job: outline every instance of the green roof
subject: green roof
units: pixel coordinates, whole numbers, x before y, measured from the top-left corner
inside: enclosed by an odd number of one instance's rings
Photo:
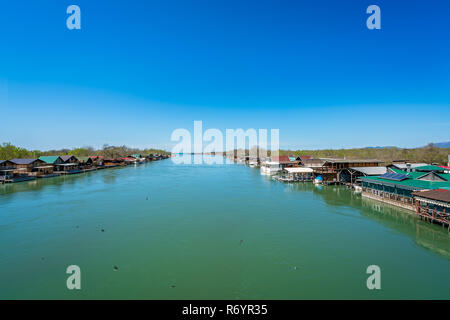
[[[58,156],[43,156],[39,157],[39,159],[45,162],[45,163],[52,164],[56,162],[56,160],[60,157]]]
[[[77,159],[81,162],[86,162],[91,158],[87,156],[79,157],[78,155]]]
[[[420,176],[424,175],[424,172],[410,172],[407,179],[401,181],[397,181],[375,177],[362,177],[361,180],[367,182],[393,186],[402,187],[406,189],[422,190],[423,189],[434,189],[445,188],[450,187],[450,174],[437,174],[440,176],[449,181],[431,181],[417,180],[416,178]],[[404,170],[402,174],[405,174]],[[400,171],[396,173],[401,173]]]
[[[141,154],[132,154],[131,157],[137,158],[141,158]]]
[[[415,170],[426,171],[444,171],[444,168],[438,167],[440,166],[430,165],[425,165],[427,166],[422,166],[414,168]]]

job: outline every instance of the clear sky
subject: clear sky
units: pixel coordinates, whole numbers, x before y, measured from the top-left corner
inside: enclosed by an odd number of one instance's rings
[[[0,105],[1,109],[0,142],[9,142],[23,147],[44,149],[125,144],[136,147],[171,147],[170,134],[177,128],[193,129],[193,120],[202,120],[204,128],[252,128],[279,129],[281,148],[333,148],[394,145],[404,147],[422,146],[429,142],[450,141],[450,1],[391,1],[347,1],[183,0],[137,1],[42,0],[38,1],[3,1],[0,10]],[[68,30],[66,9],[72,3],[81,7],[81,30]],[[381,30],[368,30],[366,8],[375,3],[381,8]]]

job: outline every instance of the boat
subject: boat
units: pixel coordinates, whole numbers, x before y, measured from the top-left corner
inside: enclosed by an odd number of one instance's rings
[[[258,165],[256,161],[250,161],[249,163],[249,167],[253,167],[252,168],[259,166]]]
[[[313,182],[315,183],[313,184],[322,184],[323,180],[323,177],[320,175],[316,177]]]
[[[273,162],[269,161],[264,163],[261,165],[261,174],[266,175],[272,175],[278,173],[280,170],[281,172],[280,164],[277,162]]]

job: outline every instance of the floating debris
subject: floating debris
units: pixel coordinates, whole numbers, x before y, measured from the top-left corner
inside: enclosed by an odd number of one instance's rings
[[[174,285],[169,286],[172,288],[173,288],[177,287]]]
[[[114,271],[118,271],[118,267],[116,266],[113,267]]]
[[[101,232],[104,232],[106,230],[102,229],[101,228]]]
[[[295,269],[293,270],[297,270],[297,266],[292,267]]]

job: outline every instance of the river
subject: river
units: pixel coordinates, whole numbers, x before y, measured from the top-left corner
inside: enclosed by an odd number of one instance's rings
[[[171,159],[135,166],[102,170],[76,175],[51,178],[13,184],[0,185],[0,299],[313,299],[317,298],[338,299],[450,298],[450,233],[444,228],[421,221],[408,211],[366,199],[342,186],[315,186],[311,183],[286,184],[269,180],[256,169],[237,164],[176,164]],[[368,290],[366,269],[369,265],[378,265],[381,271],[381,290]],[[68,290],[66,268],[70,265],[78,265],[81,271],[81,290]]]

